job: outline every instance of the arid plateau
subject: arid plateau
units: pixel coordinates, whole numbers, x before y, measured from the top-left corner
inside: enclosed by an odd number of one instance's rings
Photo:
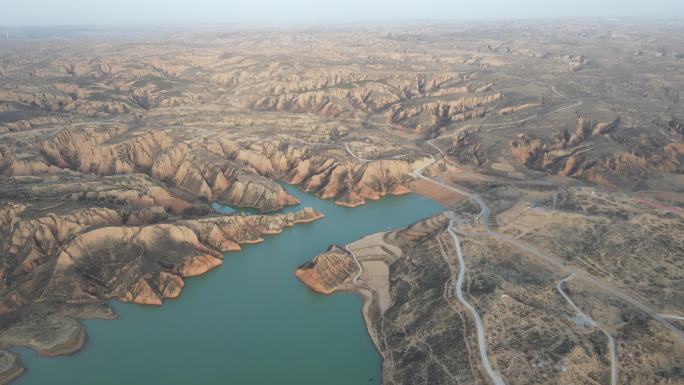
[[[18,351],[28,348],[43,356],[87,355],[88,330],[82,320],[117,318],[112,301],[164,307],[167,300],[182,302],[199,277],[214,269],[231,269],[224,260],[242,257],[243,249],[281,237],[294,244],[351,230],[341,224],[332,231],[315,233],[318,225],[400,195],[408,198],[385,209],[410,212],[427,198],[443,206],[437,213],[415,209],[410,225],[379,220],[374,232],[340,245],[332,238],[313,255],[300,255],[277,273],[307,290],[308,302],[333,300],[313,293],[361,296],[364,334],[379,356],[378,375],[367,381],[385,384],[592,384],[684,385],[684,99],[684,21],[665,20],[533,21],[255,29],[103,30],[80,28],[14,29],[0,44],[0,384],[33,380]],[[267,287],[271,271],[245,276],[245,288],[221,295],[249,297],[250,290]],[[302,203],[303,196],[345,208],[328,212]],[[222,373],[224,383],[254,383]],[[299,227],[306,228],[312,238],[295,238]],[[348,338],[331,329],[329,338]],[[323,383],[303,378],[299,384]]]

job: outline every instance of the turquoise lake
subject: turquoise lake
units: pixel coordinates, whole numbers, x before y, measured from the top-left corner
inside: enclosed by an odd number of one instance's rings
[[[14,383],[18,385],[265,385],[346,385],[379,384],[381,360],[366,331],[361,312],[362,300],[357,296],[347,293],[324,296],[313,293],[293,275],[297,267],[325,250],[331,243],[346,244],[365,235],[407,225],[443,210],[437,203],[416,195],[387,197],[354,209],[342,207],[291,187],[285,187],[303,203],[282,211],[291,211],[310,206],[325,214],[325,218],[312,223],[298,225],[277,235],[266,236],[263,243],[243,246],[243,252],[226,253],[223,265],[200,277],[187,279],[185,288],[179,298],[167,301],[160,307],[112,303],[120,318],[113,320],[85,320],[88,336],[86,347],[74,356],[50,358],[42,357],[26,349],[17,349],[28,372]]]

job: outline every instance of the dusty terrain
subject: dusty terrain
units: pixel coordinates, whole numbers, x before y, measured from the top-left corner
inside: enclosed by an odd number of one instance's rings
[[[455,287],[459,270],[456,247],[448,232],[451,217],[442,215],[420,222],[405,229],[370,236],[343,247],[337,246],[297,269],[297,275],[307,286],[326,295],[341,290],[358,292],[365,298],[364,315],[370,334],[383,357],[384,383],[404,383],[611,384],[611,367],[615,368],[616,384],[684,384],[681,368],[684,355],[684,334],[672,314],[682,314],[682,238],[684,231],[680,217],[670,214],[663,215],[629,197],[612,194],[614,206],[606,205],[600,193],[588,188],[563,190],[564,197],[553,206],[512,207],[497,214],[497,220],[507,222],[488,231],[463,204],[452,208],[458,215],[453,218],[465,261],[464,297],[477,310],[484,333],[485,351],[497,381],[482,366],[475,324],[465,306],[458,301]]]
[[[252,30],[101,31],[85,29],[12,30],[0,49],[0,348],[25,345],[45,355],[71,354],[80,348],[86,336],[80,318],[114,318],[108,299],[156,305],[181,293],[184,277],[201,274],[221,264],[223,253],[321,215],[308,208],[287,215],[277,211],[299,202],[281,186],[284,182],[351,208],[390,194],[417,192],[444,204],[446,212],[402,230],[373,235],[348,245],[336,245],[296,271],[298,278],[317,292],[356,291],[365,297],[364,314],[371,337],[383,357],[384,384],[684,384],[684,335],[680,318],[684,315],[684,211],[684,109],[679,95],[684,89],[684,23],[669,19],[649,22],[617,21],[517,22]],[[0,384],[22,374],[19,358],[0,349]],[[211,208],[214,203],[249,209],[250,214],[222,215]]]

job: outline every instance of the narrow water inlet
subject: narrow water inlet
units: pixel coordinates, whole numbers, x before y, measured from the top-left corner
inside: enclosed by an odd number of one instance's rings
[[[444,210],[437,203],[416,195],[392,196],[353,209],[342,207],[287,186],[288,191],[301,201],[301,205],[284,208],[285,212],[311,206],[326,215],[322,220],[286,229],[282,234],[267,236],[264,243],[245,246],[242,252],[226,253],[223,265],[205,275],[187,280],[185,289],[178,299],[166,301],[162,307],[113,303],[120,317],[114,321],[97,320],[85,321],[89,338],[85,349],[73,356],[45,358],[25,349],[17,349],[28,372],[15,383],[22,385],[98,384],[102,385],[147,384],[258,384],[339,385],[380,383],[380,358],[367,333],[361,314],[361,298],[347,293],[323,296],[313,293],[298,281],[293,272],[298,266],[324,251],[330,243],[346,244],[368,234],[407,225]]]

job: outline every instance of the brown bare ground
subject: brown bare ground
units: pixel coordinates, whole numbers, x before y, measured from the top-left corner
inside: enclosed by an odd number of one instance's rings
[[[432,199],[445,207],[449,207],[467,198],[466,197],[436,184],[423,180],[415,180],[410,185],[411,190],[416,193]]]
[[[647,192],[639,192],[638,196],[644,197],[648,197],[669,202],[684,203],[684,194],[680,193],[670,192],[663,192],[649,191]]]
[[[640,197],[635,199],[638,203],[644,204],[660,210],[667,211],[677,214],[680,216],[684,218],[684,209],[682,209],[678,207],[674,207],[661,204],[660,203],[649,200]]]

